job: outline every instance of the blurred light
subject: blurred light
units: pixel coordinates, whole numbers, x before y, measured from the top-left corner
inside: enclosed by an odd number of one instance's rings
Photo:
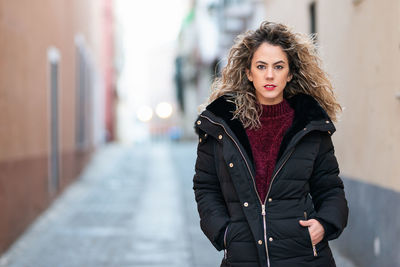
[[[153,115],[153,112],[151,108],[147,106],[143,106],[139,108],[137,112],[137,116],[140,121],[145,122],[150,121]]]
[[[161,102],[163,103],[159,103],[156,108],[156,114],[161,118],[165,119],[171,116],[172,114],[172,108],[171,104],[170,104],[166,102]]]

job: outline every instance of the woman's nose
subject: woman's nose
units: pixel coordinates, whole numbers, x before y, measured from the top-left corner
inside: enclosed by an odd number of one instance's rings
[[[266,70],[266,74],[265,75],[267,79],[273,79],[273,69],[271,68],[267,68]]]

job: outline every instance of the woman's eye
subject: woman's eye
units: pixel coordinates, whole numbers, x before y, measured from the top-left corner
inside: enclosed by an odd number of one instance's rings
[[[258,65],[257,68],[260,69],[264,69],[266,67],[263,65]]]
[[[279,65],[275,66],[276,69],[283,69],[283,66]]]

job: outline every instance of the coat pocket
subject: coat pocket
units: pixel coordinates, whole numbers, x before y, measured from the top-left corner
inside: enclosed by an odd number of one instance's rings
[[[226,227],[224,233],[224,248],[227,249],[228,245],[227,241],[227,237],[230,225],[230,222]]]
[[[224,243],[224,258],[222,259],[226,260],[228,255],[227,254],[228,243],[227,242],[227,236],[230,225],[230,222],[226,227],[224,233],[224,239],[223,237]]]

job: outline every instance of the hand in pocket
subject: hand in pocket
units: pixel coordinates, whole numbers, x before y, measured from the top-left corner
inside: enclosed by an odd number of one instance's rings
[[[301,220],[299,221],[300,225],[304,227],[308,227],[309,232],[312,243],[314,245],[318,244],[323,238],[325,233],[323,226],[315,219],[311,219],[307,220]]]

